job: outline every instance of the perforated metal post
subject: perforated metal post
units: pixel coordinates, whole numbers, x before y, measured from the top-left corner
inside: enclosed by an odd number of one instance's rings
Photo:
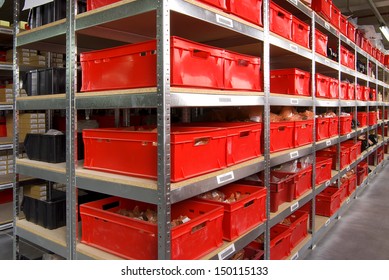
[[[269,16],[270,0],[263,0],[263,17],[264,31],[263,54],[264,94],[264,118],[263,122],[264,136],[264,166],[265,164],[264,173],[264,184],[267,189],[267,194],[266,213],[267,217],[266,228],[264,235],[265,243],[265,258],[266,260],[270,259],[270,191],[270,125],[270,58],[270,47]]]
[[[316,89],[316,79],[315,81],[316,67],[315,57],[316,49],[316,31],[315,33],[316,25],[316,21],[315,14],[316,13],[312,12],[311,33],[311,37],[312,45],[311,43],[313,57],[312,61],[311,70],[311,89],[314,107],[313,105],[313,115],[316,116],[316,94],[314,94]],[[310,217],[312,236],[314,236],[315,228],[315,204],[316,188],[315,189],[316,167],[316,125],[313,125],[313,137],[315,145],[313,147],[313,154],[312,152],[313,159],[312,178],[311,183],[312,181],[312,193],[313,197],[311,205],[311,213]],[[312,249],[315,247],[313,242]],[[316,119],[313,121],[316,122]]]
[[[171,213],[170,190],[170,174],[171,170],[170,145],[170,118],[171,112],[170,103],[170,17],[169,0],[158,0],[157,5],[157,121],[158,127],[157,131],[158,135],[158,206],[158,259],[171,259],[171,230],[170,219]]]
[[[66,22],[67,26],[66,33],[66,105],[66,131],[67,135],[66,140],[66,230],[66,237],[67,247],[66,254],[68,259],[76,259],[76,247],[77,225],[76,209],[77,205],[77,195],[75,173],[75,168],[77,164],[77,159],[76,155],[77,151],[77,147],[75,143],[77,143],[77,127],[76,123],[77,119],[75,97],[75,90],[77,87],[76,71],[77,63],[76,65],[77,52],[75,30],[75,25],[76,1],[68,0],[67,3],[67,17]]]
[[[13,142],[13,160],[14,176],[13,180],[14,184],[13,191],[13,236],[14,236],[13,243],[13,259],[20,259],[19,250],[19,238],[17,234],[16,222],[20,211],[19,204],[19,175],[16,168],[16,160],[19,156],[19,114],[16,108],[16,99],[19,94],[20,87],[19,82],[19,61],[17,53],[17,36],[16,36],[19,32],[19,24],[20,4],[19,0],[14,0],[13,15],[14,15],[13,24],[14,22],[13,31],[14,34],[13,39],[13,90],[14,91],[13,98],[13,122],[14,120],[13,129],[14,133]]]

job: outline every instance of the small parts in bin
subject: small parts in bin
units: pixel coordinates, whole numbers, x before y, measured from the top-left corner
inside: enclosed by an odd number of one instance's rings
[[[199,195],[200,198],[212,200],[222,202],[229,203],[233,203],[238,201],[248,196],[248,194],[242,194],[242,193],[237,191],[237,192],[232,193],[227,199],[226,195],[223,192],[216,190],[208,192],[207,192],[203,194]]]

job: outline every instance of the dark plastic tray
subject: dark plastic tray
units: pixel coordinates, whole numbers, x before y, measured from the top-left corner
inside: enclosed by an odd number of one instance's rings
[[[24,213],[27,220],[48,229],[55,229],[64,226],[66,223],[66,193],[62,191],[52,190],[52,197],[50,201],[44,201],[27,196],[24,196],[22,204],[22,208]]]

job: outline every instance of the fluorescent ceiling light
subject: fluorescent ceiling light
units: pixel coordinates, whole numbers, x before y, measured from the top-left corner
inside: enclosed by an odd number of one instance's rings
[[[389,28],[386,26],[380,26],[380,30],[385,37],[388,42],[389,42]]]

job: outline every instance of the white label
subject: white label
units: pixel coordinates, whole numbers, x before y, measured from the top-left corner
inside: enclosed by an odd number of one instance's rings
[[[325,59],[325,63],[326,65],[330,65],[330,61],[327,59]]]
[[[346,171],[350,171],[350,166],[347,166],[346,169]]]
[[[287,0],[297,6],[298,4],[298,0]]]
[[[326,146],[331,146],[331,140],[327,140],[326,142]]]
[[[343,217],[339,215],[337,219],[339,220]]]
[[[325,28],[329,30],[330,30],[330,24],[327,22],[325,22]]]
[[[0,150],[4,150],[13,149],[13,144],[8,144],[4,145],[0,145]]]
[[[350,202],[350,198],[349,197],[346,199],[346,203],[349,204]]]
[[[327,188],[330,184],[330,180],[329,180],[327,181],[326,181],[325,185]]]
[[[232,244],[225,249],[221,251],[218,255],[219,260],[223,260],[229,256],[233,253],[235,252],[235,248],[234,244]]]
[[[330,224],[331,220],[332,219],[328,219],[325,223],[325,227],[326,227]]]
[[[218,14],[216,14],[216,21],[221,24],[229,27],[233,28],[233,22],[232,20]]]
[[[290,153],[290,158],[293,159],[299,156],[299,152],[297,151],[293,152]]]
[[[298,53],[298,49],[299,49],[296,45],[292,44],[290,44],[289,47],[291,51]]]
[[[349,102],[345,103],[349,106],[351,105],[351,102]]]
[[[231,172],[230,172],[217,176],[217,180],[218,184],[221,184],[229,181],[234,180],[234,174],[232,170]]]
[[[224,97],[220,97],[219,100],[219,102],[224,103],[231,103],[232,101],[232,99],[230,98]]]
[[[351,136],[350,132],[348,135],[347,133],[347,138],[348,140]]]
[[[297,202],[290,207],[291,211],[292,212],[296,210],[296,208],[297,210],[299,206],[299,202]]]
[[[297,253],[292,256],[291,260],[297,260],[299,257],[298,251]]]
[[[298,105],[299,103],[298,99],[292,98],[290,101],[291,104],[294,105]]]
[[[347,40],[347,44],[349,44],[350,46],[351,42],[350,39],[346,38]]]

